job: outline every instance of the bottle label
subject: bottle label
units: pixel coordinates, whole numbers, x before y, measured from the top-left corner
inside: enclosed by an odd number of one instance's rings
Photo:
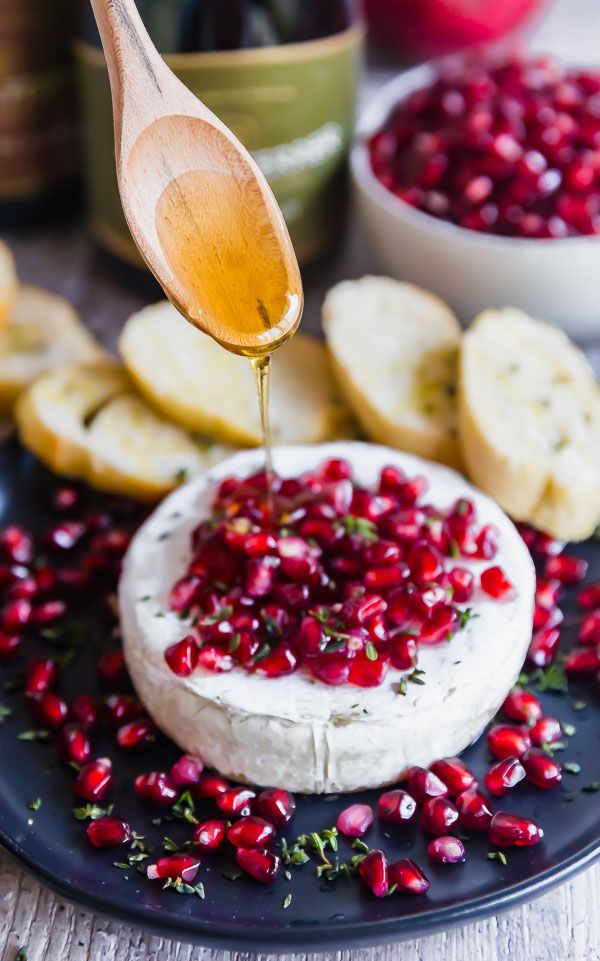
[[[328,245],[340,225],[346,156],[352,132],[363,29],[358,25],[339,34],[309,42],[237,51],[166,55],[166,61],[180,79],[237,135],[255,158],[267,178],[282,209],[299,259],[309,261]],[[81,41],[75,45],[84,118],[84,145],[92,229],[97,239],[117,255],[139,263],[139,257],[128,232],[119,201],[115,170],[110,93],[103,53],[95,47]]]

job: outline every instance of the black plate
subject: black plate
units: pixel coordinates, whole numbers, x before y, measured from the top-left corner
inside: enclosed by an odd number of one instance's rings
[[[485,837],[475,835],[468,845],[468,863],[447,868],[429,865],[420,829],[391,831],[384,837],[375,824],[368,836],[370,847],[383,846],[391,860],[409,855],[424,867],[432,883],[427,897],[395,896],[377,901],[356,881],[342,878],[331,884],[316,879],[313,865],[293,869],[293,877],[266,888],[248,879],[228,880],[222,873],[234,867],[230,851],[206,858],[199,877],[206,889],[206,900],[165,891],[133,871],[125,881],[124,872],[112,866],[119,853],[93,851],[83,836],[84,826],[71,816],[73,775],[57,763],[53,744],[19,742],[16,735],[32,725],[22,697],[1,692],[0,702],[12,706],[15,713],[0,727],[0,841],[11,855],[61,895],[91,909],[166,936],[221,948],[269,952],[323,950],[401,940],[483,917],[536,896],[590,864],[600,854],[599,794],[582,791],[583,786],[600,779],[600,742],[599,709],[587,691],[574,689],[567,694],[545,693],[542,697],[546,712],[576,725],[577,731],[561,758],[581,765],[580,775],[565,773],[562,788],[546,793],[522,786],[500,806],[537,818],[546,832],[543,843],[531,849],[508,849],[506,866],[485,857],[491,848]],[[56,482],[12,441],[0,448],[0,524],[20,521],[38,532],[49,522],[48,493]],[[114,806],[151,843],[158,845],[165,832],[182,841],[190,827],[179,822],[157,827],[150,823],[154,814],[136,800],[130,786],[135,774],[143,770],[168,768],[178,752],[165,738],[144,753],[124,755],[99,736],[96,748],[110,753],[115,761]],[[288,836],[332,826],[347,800],[299,799],[297,815]],[[65,694],[95,690],[94,651],[83,652],[65,674]],[[486,746],[482,740],[464,753],[465,760],[481,775],[486,765]],[[590,543],[579,550],[590,560],[590,577],[600,579],[600,544]],[[81,614],[97,631],[101,614],[92,610]],[[351,799],[376,803],[375,791]],[[0,667],[1,681],[15,673],[15,667]],[[27,804],[40,796],[42,808],[30,812]],[[289,891],[294,897],[286,910],[282,903]],[[587,709],[575,709],[580,699],[588,701]],[[342,840],[342,853],[348,858],[350,849]],[[573,627],[564,631],[568,643]]]

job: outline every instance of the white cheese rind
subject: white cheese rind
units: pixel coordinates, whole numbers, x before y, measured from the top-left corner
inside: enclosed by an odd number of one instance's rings
[[[201,754],[206,763],[236,780],[308,793],[352,791],[394,783],[409,764],[428,765],[434,758],[459,753],[479,734],[499,706],[518,675],[530,640],[535,576],[531,559],[516,529],[495,503],[474,489],[455,471],[385,447],[351,442],[275,449],[275,469],[284,476],[294,476],[330,457],[346,457],[353,465],[357,482],[373,487],[384,464],[396,464],[410,475],[425,474],[429,481],[428,500],[445,508],[461,495],[474,500],[481,523],[494,523],[501,531],[501,547],[494,562],[502,565],[519,591],[515,600],[501,605],[478,592],[470,605],[477,615],[449,643],[419,650],[419,667],[425,671],[423,687],[410,683],[405,697],[395,692],[401,672],[390,670],[382,687],[365,689],[350,685],[332,688],[300,671],[289,677],[269,680],[238,668],[221,675],[198,669],[186,680],[173,675],[164,661],[164,649],[188,633],[187,623],[168,610],[168,591],[190,562],[190,533],[210,510],[216,484],[226,475],[246,476],[263,466],[262,451],[241,451],[169,496],[136,534],[125,559],[119,591],[124,650],[136,691],[159,726],[185,751]],[[479,562],[469,564],[476,573],[489,564]]]

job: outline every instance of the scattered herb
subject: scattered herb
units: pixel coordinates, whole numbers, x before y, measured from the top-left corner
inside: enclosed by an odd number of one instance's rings
[[[500,862],[503,866],[507,866],[507,859],[505,854],[501,851],[493,851],[486,854],[488,860],[496,861]]]
[[[415,668],[407,677],[408,682],[423,686],[425,683],[421,676],[425,674],[425,671]]]
[[[36,811],[40,809],[42,805],[42,799],[39,797],[30,802],[28,805],[28,810]]]
[[[5,720],[12,715],[12,709],[4,705],[0,704],[0,724],[4,723]]]
[[[587,702],[583,700],[577,700],[573,702],[572,706],[575,711],[584,711],[587,707]]]
[[[195,816],[196,804],[189,790],[181,794],[177,801],[173,805],[171,810],[173,815],[177,818],[182,819],[190,823],[195,825],[199,823],[198,819]]]
[[[241,871],[230,870],[232,871],[223,872],[223,877],[231,881],[236,881],[243,876]]]
[[[370,661],[374,661],[378,659],[378,653],[376,648],[372,641],[368,641],[365,648],[365,652],[366,656]]]
[[[194,886],[185,882],[179,877],[175,879],[169,877],[163,886],[163,890],[170,889],[174,890],[176,893],[186,895],[196,895],[201,899],[205,899],[205,891],[202,882]]]
[[[566,736],[571,737],[576,734],[576,726],[568,722],[563,722],[562,728]]]
[[[15,955],[14,961],[27,961],[28,957],[28,951],[26,946],[20,946]]]
[[[112,814],[114,805],[110,805],[108,808],[104,809],[94,804],[88,804],[73,809],[73,814],[76,819],[81,821],[88,820],[95,820],[101,817]]]
[[[405,677],[402,677],[396,686],[396,693],[402,696],[406,696],[407,692],[407,682]]]
[[[458,609],[459,619],[459,623],[460,629],[464,629],[469,622],[473,619],[479,616],[478,614],[473,612],[472,608],[468,608],[464,609]]]
[[[293,896],[292,893],[288,893],[283,900],[282,904],[283,910],[287,909],[291,905]]]
[[[181,467],[175,472],[174,479],[177,484],[182,484],[188,479],[189,473],[187,467]]]
[[[539,668],[535,670],[531,676],[530,683],[540,692],[550,691],[564,693],[568,691],[568,681],[562,665],[554,664],[545,669]]]
[[[578,775],[581,771],[581,765],[576,762],[565,761],[562,766],[564,771],[574,775]]]
[[[585,793],[594,793],[600,791],[600,782],[595,781],[582,787],[581,790]]]
[[[138,602],[147,602],[151,599],[151,595],[145,595],[138,598]]]
[[[36,741],[45,741],[51,738],[51,732],[46,729],[38,729],[36,730],[27,730],[22,732],[17,735],[18,740],[31,742]]]
[[[342,519],[341,524],[346,534],[350,536],[357,536],[366,541],[373,541],[377,539],[377,528],[374,522],[367,518],[359,517],[352,515],[348,515]]]

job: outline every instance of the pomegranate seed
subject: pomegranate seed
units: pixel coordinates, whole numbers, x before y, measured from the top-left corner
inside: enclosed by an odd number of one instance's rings
[[[77,777],[74,786],[75,793],[81,799],[90,803],[98,803],[106,797],[111,787],[113,778],[112,771],[112,761],[105,756],[89,762],[82,768]]]
[[[236,858],[238,863],[242,870],[257,880],[263,883],[271,883],[275,881],[279,874],[281,866],[281,860],[278,855],[269,850],[257,848],[248,848],[238,847],[236,850]]]
[[[490,560],[494,558],[497,552],[500,538],[500,532],[494,525],[489,524],[482,527],[475,539],[475,547],[474,556],[481,559]]]
[[[543,713],[542,705],[538,698],[532,693],[521,688],[516,687],[509,693],[502,706],[500,711],[512,720],[525,724],[531,724],[540,719]]]
[[[580,590],[577,596],[579,606],[584,610],[591,610],[596,608],[600,608],[600,582],[586,586]]]
[[[32,620],[33,614],[33,609],[30,601],[25,598],[20,598],[9,602],[4,606],[0,612],[0,623],[2,630],[6,633],[20,633],[29,625]]]
[[[475,776],[459,758],[452,757],[438,760],[432,763],[431,770],[447,786],[450,796],[458,795],[476,784]]]
[[[78,597],[84,596],[91,592],[93,586],[92,579],[88,571],[82,569],[66,567],[57,572],[58,582],[64,593]]]
[[[351,683],[361,687],[371,687],[381,685],[386,676],[389,665],[388,660],[382,655],[377,652],[372,646],[365,652],[360,652],[352,660],[350,664],[349,679]]]
[[[559,555],[547,557],[544,569],[545,575],[549,578],[557,580],[562,584],[567,585],[574,585],[584,580],[588,570],[588,563],[585,559],[564,553]]]
[[[293,795],[286,791],[281,789],[266,789],[257,796],[255,804],[258,814],[276,827],[284,827],[292,818],[295,812],[296,807],[296,803]]]
[[[242,817],[252,814],[252,803],[256,796],[255,792],[247,788],[241,787],[231,787],[218,794],[215,799],[217,805],[222,812],[229,817],[235,816]]]
[[[500,724],[492,727],[488,732],[487,736],[489,749],[496,758],[501,759],[513,756],[520,758],[531,746],[531,742],[529,734],[525,729],[513,726]]]
[[[593,611],[585,616],[579,627],[578,636],[578,643],[584,646],[597,647],[600,643],[600,611]]]
[[[509,601],[515,597],[515,588],[509,580],[501,567],[495,566],[482,571],[480,578],[481,587],[483,591],[496,600],[501,601]]]
[[[376,897],[385,897],[389,889],[387,862],[384,852],[380,850],[373,850],[367,854],[358,867],[358,873],[361,878],[368,886]]]
[[[349,837],[362,837],[373,823],[374,819],[373,812],[370,806],[366,804],[352,804],[341,812],[337,820],[337,828],[340,833]]]
[[[446,797],[449,793],[448,787],[434,772],[415,766],[408,771],[407,778],[407,785],[410,795],[419,803],[425,803],[429,798],[440,797]]]
[[[122,651],[118,650],[109,651],[102,655],[98,662],[97,667],[98,678],[102,686],[110,690],[120,690],[129,685],[129,679]]]
[[[443,836],[435,838],[429,842],[427,850],[428,854],[432,861],[441,864],[454,864],[464,862],[466,859],[465,849],[461,840],[452,836]]]
[[[87,827],[86,832],[89,839],[94,847],[102,849],[107,849],[116,848],[129,843],[132,838],[132,832],[130,826],[126,821],[110,816],[104,816],[91,821]]]
[[[600,669],[600,654],[597,649],[584,648],[573,650],[567,657],[564,666],[565,673],[571,678],[586,678],[594,676]]]
[[[85,525],[78,521],[71,521],[67,520],[56,525],[47,532],[44,537],[44,542],[47,549],[58,551],[69,551],[78,545],[87,532]]]
[[[199,650],[198,657],[198,662],[201,667],[215,673],[226,673],[232,670],[235,665],[232,656],[224,651],[216,645],[206,644]]]
[[[56,594],[60,587],[58,574],[52,567],[41,567],[36,570],[34,579],[36,588],[35,593],[41,595]]]
[[[562,611],[558,608],[544,608],[537,605],[534,608],[533,627],[536,632],[542,628],[547,628],[558,627],[564,619]]]
[[[5,592],[5,597],[7,600],[26,599],[32,600],[38,592],[37,583],[35,577],[27,576],[23,578],[16,580],[8,586]]]
[[[426,893],[430,885],[428,880],[415,862],[409,858],[404,858],[389,866],[388,871],[388,880],[390,885],[396,885],[397,889],[403,892],[410,893],[417,895]]]
[[[30,534],[22,528],[12,525],[0,530],[0,551],[6,559],[14,564],[18,564],[29,565],[33,559],[33,540]]]
[[[18,634],[9,634],[0,632],[0,661],[12,660],[18,656],[20,651],[22,640]]]
[[[74,700],[71,705],[70,714],[73,720],[89,730],[93,730],[98,725],[98,708],[95,700],[91,695],[83,694],[79,694]]]
[[[474,590],[474,577],[471,571],[464,568],[454,567],[448,573],[448,581],[452,591],[453,600],[458,603],[463,603],[468,601],[472,598]]]
[[[218,849],[223,843],[227,834],[227,821],[216,819],[211,819],[199,824],[194,828],[193,839],[195,844],[199,847],[201,851],[210,851]]]
[[[180,878],[185,883],[191,885],[196,878],[200,865],[200,860],[198,856],[191,855],[183,853],[176,853],[169,856],[161,858],[154,864],[148,864],[146,871],[148,879],[176,880]]]
[[[150,772],[138,775],[135,779],[134,785],[137,795],[143,800],[151,802],[158,805],[170,806],[177,798],[178,792],[176,787],[167,773],[161,772]]]
[[[352,468],[349,462],[340,458],[330,458],[322,463],[320,469],[320,473],[323,480],[328,481],[334,481],[352,478]]]
[[[52,687],[57,675],[57,663],[53,659],[43,658],[30,659],[27,668],[25,686],[24,690],[27,696],[33,696],[38,695],[47,691]]]
[[[33,621],[36,626],[45,626],[59,619],[64,616],[67,610],[66,604],[60,600],[48,600],[37,607],[33,612]]]
[[[519,783],[525,778],[525,770],[519,759],[515,757],[508,757],[499,761],[490,768],[484,777],[485,785],[490,794],[496,797],[500,797],[506,795]]]
[[[536,844],[543,836],[544,832],[535,822],[525,817],[506,812],[497,812],[492,819],[490,827],[490,840],[492,844],[500,847],[519,846],[530,846]]]
[[[543,668],[548,667],[554,660],[557,654],[560,640],[560,630],[556,627],[546,627],[539,630],[534,634],[528,650],[527,656],[530,661],[537,666]]]
[[[194,636],[188,635],[180,641],[173,644],[166,648],[164,655],[165,660],[172,672],[180,677],[187,677],[191,675],[197,666],[199,654],[199,649]]]
[[[377,813],[380,820],[389,823],[397,823],[395,824],[407,823],[413,820],[416,814],[417,807],[416,802],[412,796],[406,792],[400,789],[394,789],[381,794],[378,800],[378,804]]]
[[[123,694],[114,694],[108,696],[105,701],[104,708],[104,716],[107,723],[111,728],[119,728],[124,724],[140,717],[144,711],[142,704],[135,696]]]
[[[405,634],[399,634],[392,638],[390,642],[390,662],[392,667],[401,670],[409,670],[415,667],[417,662],[417,643],[413,636]]]
[[[260,559],[254,559],[249,561],[246,568],[246,591],[249,596],[255,598],[263,597],[270,593],[274,585],[277,562],[275,558],[267,557]]]
[[[545,580],[538,577],[536,580],[536,591],[535,595],[536,605],[540,606],[547,609],[551,609],[559,602],[562,591],[562,587],[560,581],[556,580]]]
[[[560,784],[562,777],[562,772],[561,765],[552,757],[541,750],[531,749],[523,755],[522,762],[528,781],[539,788],[546,789],[550,789]]]
[[[455,804],[459,813],[460,821],[463,826],[469,830],[482,831],[487,831],[491,822],[492,814],[486,797],[474,788],[470,789],[457,796],[455,800]]]
[[[116,742],[122,749],[131,750],[147,747],[154,743],[156,736],[156,727],[150,719],[140,719],[131,721],[120,727],[116,733]]]
[[[418,642],[422,645],[435,645],[446,641],[451,638],[458,628],[458,616],[455,610],[451,607],[446,605],[442,605],[433,612],[427,620],[423,622]]]
[[[81,493],[77,488],[70,486],[65,486],[57,489],[53,497],[53,507],[57,512],[64,513],[69,513],[77,511],[80,507],[82,502],[82,497]]]
[[[275,678],[287,676],[295,672],[298,667],[298,658],[290,647],[284,645],[280,645],[273,650],[257,662],[255,668],[256,673],[269,678]]]
[[[436,581],[441,575],[443,570],[440,557],[434,549],[428,546],[420,545],[411,549],[408,555],[407,561],[410,568],[413,580],[418,584],[430,583]]]
[[[242,817],[228,829],[227,838],[235,847],[252,848],[263,848],[269,844],[275,837],[275,830],[272,824],[261,818],[251,815]]]
[[[350,669],[350,663],[343,654],[332,653],[334,654],[325,654],[311,662],[310,669],[313,675],[318,679],[331,686],[338,686],[347,682],[349,677]]]
[[[196,796],[200,798],[211,799],[216,799],[219,795],[223,794],[229,790],[231,786],[227,780],[215,774],[204,773],[195,791]]]
[[[198,784],[201,778],[204,767],[202,760],[197,756],[189,754],[184,754],[170,768],[169,775],[174,785],[179,788],[183,788]]]
[[[87,728],[80,724],[75,723],[71,723],[63,726],[59,734],[58,742],[59,752],[62,759],[65,763],[72,763],[81,766],[87,764],[91,757],[91,743]]]
[[[169,606],[171,610],[177,613],[182,613],[189,610],[194,607],[199,597],[203,584],[203,579],[197,576],[181,578],[172,588],[169,599]]]
[[[548,716],[544,716],[531,727],[529,732],[531,741],[533,745],[540,747],[545,744],[552,744],[561,739],[562,735],[562,727],[560,721],[555,718]]]
[[[436,836],[440,836],[448,832],[457,823],[459,815],[457,810],[453,803],[444,797],[433,797],[424,802],[420,815],[420,823],[422,828],[429,834]]]
[[[30,696],[30,704],[33,716],[37,723],[43,726],[51,729],[60,727],[66,720],[68,713],[68,706],[66,701],[51,691],[47,691]]]

